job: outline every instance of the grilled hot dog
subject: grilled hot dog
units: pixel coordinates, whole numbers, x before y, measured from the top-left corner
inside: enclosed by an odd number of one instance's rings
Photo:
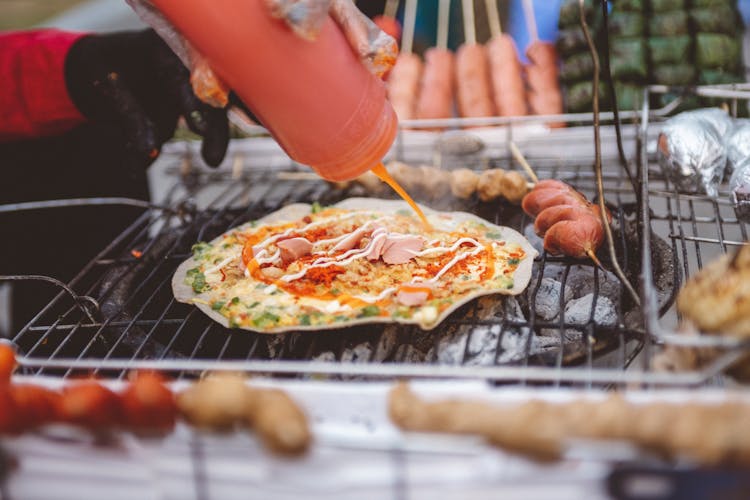
[[[463,117],[486,117],[493,116],[495,112],[491,94],[489,67],[485,46],[478,44],[463,44],[456,53],[457,100],[459,113]]]
[[[448,118],[452,116],[453,101],[454,63],[453,53],[446,49],[432,48],[425,52],[425,61],[420,93],[417,101],[416,116],[420,119]]]
[[[566,183],[556,180],[544,180],[537,183],[532,191],[525,196],[522,202],[522,207],[527,214],[535,218],[535,232],[544,238],[544,249],[552,254],[562,254],[576,258],[583,258],[587,256],[598,263],[595,253],[604,240],[604,228],[599,207],[591,203],[580,193]],[[611,221],[611,215],[607,212],[607,219]]]

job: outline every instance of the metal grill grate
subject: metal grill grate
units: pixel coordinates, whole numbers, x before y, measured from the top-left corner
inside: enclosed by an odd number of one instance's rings
[[[151,207],[79,273],[69,285],[78,293],[96,298],[102,311],[93,324],[61,293],[13,339],[25,355],[24,364],[35,372],[71,375],[76,369],[106,371],[108,375],[121,375],[132,366],[157,366],[182,372],[215,366],[306,375],[318,373],[371,376],[417,375],[475,377],[529,381],[596,381],[590,374],[595,367],[602,381],[618,380],[645,342],[645,335],[637,312],[628,301],[617,279],[587,262],[540,255],[529,288],[516,299],[485,298],[467,304],[434,330],[426,333],[415,327],[373,325],[315,333],[294,333],[272,336],[224,329],[193,307],[173,301],[170,280],[177,265],[189,256],[192,243],[214,238],[228,228],[262,216],[294,201],[332,203],[359,193],[356,187],[341,191],[305,174],[273,152],[253,155],[262,139],[251,139],[234,145],[233,171],[211,171],[191,167],[192,153],[179,149],[162,163],[172,185],[158,207]],[[566,180],[593,199],[595,186],[588,146],[576,154],[566,154],[564,145],[573,138],[590,146],[590,128],[568,130],[553,141],[548,138],[520,142],[540,176]],[[546,319],[539,313],[546,280],[550,275],[558,279],[563,290],[593,281],[589,290],[584,320],[570,321],[566,313]],[[529,236],[530,222],[520,209],[503,203],[460,202],[452,199],[427,201],[432,208],[471,211],[495,223],[510,226]],[[605,173],[606,196],[619,227],[634,227],[636,219],[635,194],[610,156]],[[637,277],[637,241],[627,240],[626,231],[619,231],[617,245],[624,265]],[[514,168],[505,149],[488,147],[483,156],[472,157],[482,165]],[[403,148],[405,160],[420,153],[419,147]],[[608,320],[599,317],[600,309],[609,302],[612,306]],[[556,305],[564,311],[567,301],[558,296]]]
[[[648,209],[643,214],[643,225],[651,229],[651,234],[661,234],[670,246],[673,259],[673,282],[675,289],[670,295],[675,297],[680,286],[698,271],[721,255],[732,251],[748,241],[748,226],[737,218],[726,182],[720,186],[718,196],[714,198],[698,194],[682,193],[664,175],[653,153],[649,155],[649,149],[655,149],[655,145],[651,148],[644,147],[641,152],[640,163],[648,166],[641,174],[642,194],[648,198]],[[749,346],[747,341],[719,335],[688,335],[681,333],[680,318],[673,304],[669,302],[660,307],[656,306],[657,296],[655,283],[659,274],[648,272],[654,268],[645,251],[643,285],[646,316],[646,328],[655,340],[664,345],[695,347],[716,347],[722,352],[709,367],[702,369],[705,377],[718,373],[745,355]],[[740,102],[744,106],[750,98],[750,87],[747,83],[709,87],[699,87],[692,90],[697,96],[721,98],[730,104],[730,112],[736,116]],[[644,120],[641,130],[641,142],[645,145],[649,142],[647,137],[650,133],[648,120]],[[647,96],[669,92],[668,88],[661,86],[653,86],[647,89]],[[643,248],[647,250],[652,242],[644,237]],[[645,100],[643,116],[648,116],[648,99]]]

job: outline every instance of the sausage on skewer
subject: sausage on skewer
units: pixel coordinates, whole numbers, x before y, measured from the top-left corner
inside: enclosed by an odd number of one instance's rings
[[[493,95],[496,110],[500,116],[519,116],[527,114],[526,94],[523,79],[522,68],[515,43],[511,37],[502,33],[499,14],[496,0],[485,0],[488,19],[492,38],[487,44],[488,57],[490,66]]]
[[[456,56],[456,79],[458,112],[463,117],[486,117],[495,115],[494,103],[492,101],[489,67],[486,50],[484,46],[476,43],[476,34],[475,30],[473,4],[472,0],[462,0],[463,9],[465,42],[458,50]]]
[[[452,116],[453,98],[453,90],[454,58],[453,53],[446,49],[432,48],[425,52],[425,61],[421,87],[417,104],[416,116],[420,119],[426,119],[447,118]]]
[[[447,49],[450,0],[440,0],[438,15],[438,27],[436,47],[430,49],[425,52],[425,66],[417,108],[417,118],[425,119],[448,118],[453,115],[454,76],[455,66],[453,53]]]
[[[531,63],[526,69],[527,81],[529,88],[528,98],[529,106],[533,114],[545,115],[562,113],[563,109],[561,95],[558,82],[557,55],[553,45],[545,42],[535,41],[530,44],[527,50],[527,56]],[[549,124],[553,127],[562,126],[561,124]]]
[[[494,115],[494,107],[490,95],[489,70],[485,47],[478,44],[464,44],[459,49],[456,56],[457,93],[458,110],[462,117],[486,117]]]
[[[491,39],[487,45],[487,50],[491,72],[492,85],[495,104],[499,116],[521,116],[527,114],[526,95],[522,74],[522,68],[517,53],[515,43],[509,35],[501,35]]]
[[[522,207],[527,214],[536,218],[535,231],[544,238],[544,249],[552,254],[562,254],[576,258],[590,257],[597,265],[600,265],[595,253],[604,240],[604,228],[599,207],[591,203],[580,193],[562,181],[552,180],[545,180],[537,183],[532,191],[525,196],[522,202]],[[607,220],[611,221],[611,215],[607,212]]]
[[[423,67],[422,62],[418,56],[412,53],[414,29],[416,18],[417,0],[407,0],[405,8],[404,21],[404,28],[401,52],[396,61],[395,65],[391,70],[387,82],[388,97],[400,121],[414,119],[416,111],[416,101],[419,90],[420,80]]]
[[[530,90],[527,96],[530,110],[532,114],[545,115],[563,113],[562,98],[558,83],[557,54],[553,44],[538,40],[537,28],[531,0],[523,0],[523,6],[530,36],[532,41],[526,49],[526,54],[531,64],[526,67],[527,82]],[[551,128],[564,127],[564,123],[548,123]]]
[[[420,78],[422,71],[422,62],[417,54],[409,53],[401,53],[398,57],[395,65],[391,71],[387,81],[388,97],[397,115],[399,120],[404,120],[413,119],[415,115],[416,97],[418,95]]]

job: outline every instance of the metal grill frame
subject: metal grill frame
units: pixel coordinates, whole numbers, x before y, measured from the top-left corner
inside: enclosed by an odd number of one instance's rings
[[[716,198],[694,193],[682,193],[665,177],[648,147],[649,127],[653,126],[654,115],[648,110],[651,97],[675,91],[667,86],[653,85],[644,89],[641,126],[639,134],[640,150],[639,163],[642,167],[640,178],[641,186],[641,197],[650,201],[642,214],[643,227],[653,230],[661,223],[669,224],[669,234],[665,235],[672,244],[675,260],[682,273],[682,283],[713,259],[703,255],[706,249],[726,253],[732,248],[745,244],[748,240],[748,226],[734,216],[734,210],[726,184],[722,185]],[[747,354],[750,342],[722,335],[687,335],[679,331],[679,326],[666,322],[667,316],[674,315],[680,320],[673,304],[667,312],[657,306],[651,259],[648,250],[651,245],[651,231],[643,231],[641,296],[642,295],[646,327],[655,344],[693,348],[717,348],[723,352],[703,373],[707,379],[712,375],[720,373]],[[727,99],[731,104],[730,114],[737,116],[739,102],[750,103],[750,83],[695,87],[669,104],[679,105],[684,96],[693,95],[701,97]],[[654,211],[654,199],[666,203],[666,213],[659,213]],[[695,205],[702,205],[710,207],[711,216],[699,215]],[[715,227],[716,236],[707,235],[700,227],[706,223]],[[688,214],[682,214],[686,204]]]
[[[111,359],[112,350],[102,359],[84,359],[85,350],[76,358],[58,357],[59,348],[47,356],[36,356],[32,353],[45,341],[50,331],[46,331],[19,361],[28,372],[71,374],[79,370],[117,372],[121,377],[128,369],[143,368],[167,370],[182,374],[207,370],[239,370],[247,372],[310,376],[318,375],[377,378],[410,377],[488,379],[503,382],[570,384],[584,386],[645,384],[650,385],[699,385],[720,371],[722,366],[716,365],[702,372],[677,374],[655,373],[648,370],[651,350],[651,337],[640,331],[642,345],[645,349],[640,366],[626,369],[632,360],[626,353],[624,341],[620,340],[621,364],[617,369],[593,368],[591,342],[588,342],[587,366],[580,368],[565,368],[559,360],[554,367],[529,366],[527,357],[521,366],[479,366],[397,363],[360,364],[341,362],[282,360],[159,359],[155,360],[135,359],[138,353],[131,359]],[[172,217],[185,217],[190,211],[188,204],[184,202],[162,206],[153,206],[104,250],[71,281],[70,286],[75,287],[95,267],[107,261],[107,254],[133,236],[142,237],[148,233],[150,224],[140,227],[157,211]],[[410,128],[443,126],[460,127],[466,125],[505,124],[506,149],[507,140],[514,137],[515,127],[532,122],[567,119],[577,123],[592,121],[592,114],[575,114],[553,117],[423,120],[403,124]],[[647,138],[649,117],[657,119],[670,113],[676,105],[672,104],[662,109],[651,111],[645,106],[641,113],[631,112],[620,113],[623,120],[642,118],[642,125],[638,130],[638,139],[643,142]],[[618,198],[629,189],[621,187],[624,174],[613,160],[605,162],[605,180],[619,183],[611,193]],[[46,329],[35,325],[63,296],[62,292],[14,338],[19,341],[24,335]],[[584,190],[593,184],[593,172],[583,173],[580,164],[574,179]],[[167,308],[151,327],[149,338],[159,322],[181,323],[180,319],[165,319]],[[398,157],[405,151],[401,133],[394,149]],[[261,196],[246,208],[246,214],[258,207],[265,197]],[[227,212],[232,200],[209,219],[214,220]],[[226,200],[232,189],[231,183],[222,194],[212,201]],[[62,319],[74,312],[72,308],[48,327],[59,327]],[[195,175],[216,179],[220,174],[203,172]],[[260,172],[261,178],[270,179],[276,172]],[[268,196],[276,187],[270,182],[264,190]],[[642,192],[648,192],[648,168],[646,172],[646,182],[642,184]],[[611,113],[601,113],[602,121],[612,120]],[[199,345],[212,326],[208,326],[198,340]],[[534,165],[543,172],[548,168],[541,162]],[[648,295],[647,286],[654,286],[643,280],[644,295]],[[74,329],[83,327],[80,322],[65,326]],[[177,183],[168,194],[168,199],[180,187]],[[231,337],[228,337],[218,357],[226,350]],[[188,256],[184,254],[169,257],[179,261]],[[194,307],[185,319],[199,312]],[[290,168],[295,170],[299,167],[288,160]],[[644,255],[643,266],[652,264]],[[185,160],[178,169],[185,173]],[[590,127],[581,127],[582,132],[590,132]],[[648,210],[642,210],[646,222]],[[551,260],[545,254],[540,261]],[[175,150],[185,152],[180,144]],[[147,254],[148,246],[140,250]],[[142,313],[142,309],[136,313],[136,319]],[[129,265],[137,265],[134,258]],[[299,174],[291,172],[292,179]],[[530,314],[532,330],[534,320]],[[644,249],[648,247],[644,237]],[[95,341],[93,337],[86,347]],[[150,238],[149,245],[156,241]],[[505,158],[511,158],[507,151]],[[654,306],[649,299],[648,306]]]

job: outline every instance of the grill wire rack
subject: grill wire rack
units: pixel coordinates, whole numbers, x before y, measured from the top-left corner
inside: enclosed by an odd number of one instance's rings
[[[701,250],[706,244],[726,248],[745,240],[745,227],[729,217],[727,204],[674,192],[651,164],[646,145],[655,138],[659,121],[677,106],[673,103],[661,109],[621,113],[627,155],[640,166],[642,193],[650,208],[638,207],[636,193],[618,163],[613,127],[602,126],[605,197],[614,216],[618,253],[633,282],[644,268],[643,295],[647,300],[643,312],[633,306],[614,276],[588,262],[539,254],[528,289],[517,298],[476,300],[460,309],[434,330],[425,333],[417,327],[371,325],[338,330],[270,336],[223,328],[189,305],[177,303],[171,295],[171,277],[178,264],[189,257],[192,243],[213,239],[228,228],[256,219],[289,203],[317,201],[325,206],[353,195],[367,195],[357,187],[335,189],[290,160],[269,138],[262,135],[232,142],[227,165],[215,171],[202,167],[195,143],[172,143],[153,168],[164,193],[67,285],[80,296],[93,299],[98,305],[94,322],[62,291],[12,339],[21,353],[20,364],[27,373],[69,376],[82,372],[122,378],[132,368],[164,369],[179,377],[196,375],[204,370],[233,370],[293,377],[374,378],[419,377],[486,379],[502,383],[543,384],[581,386],[646,385],[700,385],[725,366],[720,363],[699,372],[678,374],[653,372],[649,364],[658,342],[686,342],[685,337],[666,331],[661,316],[672,302],[682,277],[695,271],[687,254],[695,248],[698,266],[707,260]],[[571,114],[552,117],[422,120],[405,123],[387,160],[432,164],[445,169],[468,166],[477,170],[492,167],[516,169],[507,145],[512,140],[522,149],[540,177],[563,179],[594,199],[592,114]],[[430,200],[416,192],[416,199],[436,209],[472,211],[496,224],[511,226],[530,237],[530,221],[518,208],[502,203],[460,202],[452,199]],[[566,292],[556,298],[557,317],[540,317],[542,290],[552,275]],[[584,320],[570,321],[566,308],[568,287],[578,287],[584,283]],[[645,250],[660,241],[671,250],[657,259]],[[541,124],[549,120],[566,122],[569,128],[548,132]],[[697,204],[709,204],[713,215],[697,215]],[[93,200],[85,203],[140,203],[128,200]],[[654,231],[639,239],[638,223]],[[451,129],[442,133],[427,131],[437,126]],[[610,113],[601,113],[602,123],[613,120]],[[650,275],[658,268],[659,280]]]
[[[746,355],[749,344],[741,339],[718,335],[686,334],[674,307],[658,307],[655,292],[655,276],[648,249],[652,243],[651,234],[661,234],[669,242],[674,260],[674,295],[686,280],[721,255],[732,252],[748,242],[748,227],[736,215],[726,180],[721,184],[716,198],[694,193],[681,193],[663,173],[655,159],[656,143],[646,144],[654,138],[649,134],[649,117],[654,116],[649,111],[649,102],[653,96],[658,96],[675,91],[665,86],[651,86],[646,88],[642,115],[643,119],[640,130],[640,142],[645,145],[640,152],[639,164],[647,166],[641,172],[641,194],[649,202],[642,214],[643,226],[651,230],[643,233],[643,258],[642,295],[644,302],[645,326],[655,343],[665,346],[678,346],[688,348],[708,348],[716,350],[715,360],[711,366],[703,369],[703,375],[719,372],[729,367]],[[743,106],[746,111],[750,95],[750,83],[696,87],[670,104],[678,106],[683,98],[691,95],[722,100],[734,118]]]

